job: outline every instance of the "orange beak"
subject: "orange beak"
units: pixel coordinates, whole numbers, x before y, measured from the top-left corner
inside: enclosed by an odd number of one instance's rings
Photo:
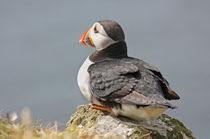
[[[89,32],[90,30],[89,28],[82,36],[79,41],[79,45],[80,44],[91,47],[95,47],[95,45],[94,45],[91,37]]]

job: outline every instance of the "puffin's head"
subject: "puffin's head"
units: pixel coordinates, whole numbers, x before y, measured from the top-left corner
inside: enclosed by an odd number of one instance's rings
[[[117,22],[110,20],[101,20],[103,21],[99,21],[93,24],[94,25],[90,28],[84,33],[79,41],[79,43],[90,47],[96,47],[96,50],[102,50],[109,46],[110,45],[114,43],[119,41],[123,41],[125,40],[125,36],[123,31],[121,27]]]

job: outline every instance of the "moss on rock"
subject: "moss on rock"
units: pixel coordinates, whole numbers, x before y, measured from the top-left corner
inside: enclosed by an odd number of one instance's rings
[[[76,112],[72,115],[70,120],[67,124],[67,130],[69,130],[76,135],[75,136],[82,138],[116,138],[116,139],[120,138],[143,139],[148,139],[152,138],[159,139],[184,139],[182,138],[190,139],[194,139],[195,137],[193,136],[191,131],[183,125],[183,123],[179,121],[164,114],[159,117],[159,118],[155,120],[141,121],[134,121],[130,119],[123,117],[119,117],[117,118],[110,115],[109,113],[95,109],[93,109],[88,105],[82,105],[80,106],[79,106]]]

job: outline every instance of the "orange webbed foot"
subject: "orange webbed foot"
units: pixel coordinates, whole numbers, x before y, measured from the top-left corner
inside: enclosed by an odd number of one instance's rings
[[[109,108],[107,108],[103,106],[93,104],[92,103],[91,108],[98,109],[100,110],[109,112],[111,115],[117,117],[119,115],[117,115]]]

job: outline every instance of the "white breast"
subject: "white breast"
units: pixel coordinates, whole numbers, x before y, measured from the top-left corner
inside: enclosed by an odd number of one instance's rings
[[[86,98],[90,101],[91,101],[90,85],[89,79],[90,79],[88,71],[87,71],[89,66],[94,63],[90,61],[89,58],[90,57],[88,57],[80,68],[78,74],[77,79],[78,85],[81,91]]]

